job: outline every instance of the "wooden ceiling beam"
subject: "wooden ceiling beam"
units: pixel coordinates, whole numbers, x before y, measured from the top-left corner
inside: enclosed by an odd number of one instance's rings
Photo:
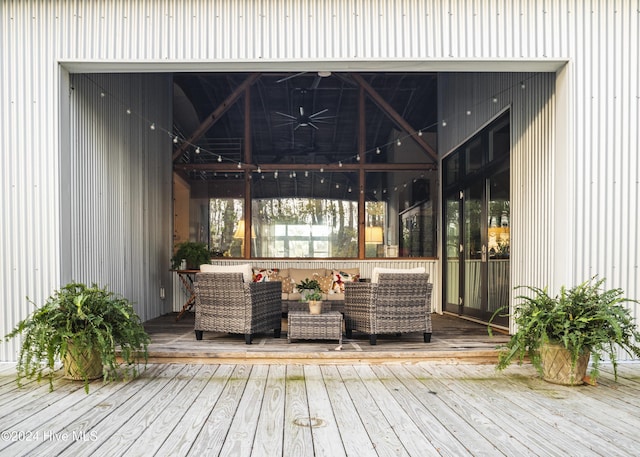
[[[262,73],[253,73],[246,78],[198,127],[185,142],[180,145],[173,154],[173,162],[179,159],[186,151],[188,147],[192,145],[208,131],[220,118],[245,92],[245,90],[255,83],[260,77]]]
[[[394,109],[363,77],[356,73],[351,73],[350,75],[367,93],[378,106],[403,130],[433,159],[436,164],[438,161],[438,156],[436,151],[420,137],[415,134],[416,130],[398,113]]]

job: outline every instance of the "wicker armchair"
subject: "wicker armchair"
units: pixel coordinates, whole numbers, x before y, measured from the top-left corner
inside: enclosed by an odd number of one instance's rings
[[[195,334],[197,340],[201,340],[205,331],[222,332],[238,334],[244,334],[246,344],[251,344],[253,335],[273,330],[276,338],[280,338],[281,328],[281,282],[244,283],[242,273],[200,273],[196,274],[194,286],[196,299],[195,306]]]
[[[345,299],[344,312],[346,335],[350,339],[353,330],[361,331],[370,335],[370,344],[375,346],[378,334],[398,334],[412,332],[423,332],[425,344],[430,342],[432,330],[431,315],[431,300],[433,284],[428,283],[428,274],[422,273],[380,273],[378,283],[367,283],[357,282],[345,284]]]

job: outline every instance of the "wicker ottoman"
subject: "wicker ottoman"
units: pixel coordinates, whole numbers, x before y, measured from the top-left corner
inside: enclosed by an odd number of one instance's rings
[[[288,312],[288,342],[290,343],[292,339],[309,339],[330,340],[337,339],[341,345],[342,342],[342,314],[338,311],[328,311],[314,316],[307,311],[300,311],[294,310]]]

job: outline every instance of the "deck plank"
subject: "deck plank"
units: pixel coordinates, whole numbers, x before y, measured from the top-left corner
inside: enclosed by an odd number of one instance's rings
[[[375,400],[360,377],[354,366],[340,366],[338,369],[355,406],[355,411],[364,425],[376,451],[379,456],[404,456],[409,455],[402,442],[394,432],[391,424],[386,419],[384,414],[380,409]]]
[[[284,428],[283,455],[300,457],[313,456],[313,445],[311,431],[309,425],[309,416],[308,401],[305,384],[303,367],[300,365],[288,365],[286,370],[285,389],[285,402],[286,406]]]
[[[227,434],[236,411],[241,400],[251,369],[249,365],[236,365],[230,377],[226,380],[226,384],[218,400],[210,411],[210,413],[187,455],[201,456],[204,455],[218,455],[224,444]]]
[[[586,411],[582,413],[578,404],[581,389],[594,389],[586,386],[580,387],[557,386],[551,388],[566,392],[571,404],[571,408],[564,408],[554,402],[545,401],[537,393],[546,390],[548,386],[542,380],[531,378],[527,382],[532,384],[532,389],[522,389],[522,384],[517,382],[515,378],[498,375],[492,376],[481,376],[483,392],[495,399],[501,399],[504,406],[515,417],[531,416],[527,424],[538,437],[543,437],[544,441],[553,442],[553,447],[565,449],[567,455],[578,453],[582,455],[593,454],[594,450],[591,444],[594,429],[600,430],[599,437],[607,446],[607,456],[627,456],[637,451],[637,441],[617,432],[616,427],[605,427],[592,419],[593,412]],[[474,372],[472,367],[462,365],[461,370],[468,376],[462,385],[477,386],[478,373]],[[549,428],[549,418],[561,417],[565,420],[555,422],[553,427]],[[536,438],[529,441],[535,442]]]
[[[221,396],[229,378],[232,374],[235,367],[231,365],[205,365],[206,369],[202,373],[202,377],[206,382],[205,386],[191,403],[183,405],[184,413],[181,420],[169,430],[164,431],[167,436],[156,455],[163,456],[181,457],[188,455],[189,451],[204,425],[210,413]]]
[[[640,428],[640,407],[637,399],[640,382],[640,363],[625,364],[616,383],[608,365],[604,365],[597,386],[561,387],[542,381],[531,365],[513,366],[502,372],[495,372],[495,366],[423,362],[408,364],[255,364],[152,364],[138,379],[112,383],[93,382],[88,396],[80,383],[56,378],[53,392],[48,394],[48,384],[30,383],[14,392],[13,409],[0,408],[0,455],[37,455],[86,457],[97,455],[147,456],[230,455],[272,456],[277,455],[344,455],[361,457],[395,455],[425,456],[568,455],[637,456],[637,432]],[[12,432],[37,430],[56,436],[39,440],[11,439]]]
[[[331,404],[338,429],[340,432],[345,451],[348,456],[359,457],[367,457],[378,456],[370,439],[366,429],[358,414],[356,414],[356,407],[348,391],[338,370],[337,366],[330,366],[324,365],[319,367],[323,376],[324,383],[327,387],[328,395]]]
[[[346,456],[339,429],[337,425],[330,399],[327,391],[327,387],[323,379],[321,370],[319,366],[307,365],[304,368],[304,372],[307,394],[309,401],[309,412],[311,423],[311,429],[314,446],[314,455],[317,456],[335,457]]]
[[[283,455],[283,443],[285,408],[285,387],[286,365],[270,365],[262,404],[253,445],[253,455],[256,457],[266,457]]]
[[[454,433],[449,430],[441,421],[441,413],[438,413],[439,409],[434,407],[434,403],[438,401],[431,392],[424,392],[420,395],[420,389],[416,390],[410,388],[397,377],[393,370],[386,366],[374,365],[370,368],[382,382],[398,404],[421,432],[429,441],[431,448],[440,455],[454,457],[459,457],[472,454],[457,439]]]
[[[262,405],[268,374],[268,365],[253,365],[241,399],[235,413],[220,454],[222,456],[240,457],[251,456],[258,422]]]

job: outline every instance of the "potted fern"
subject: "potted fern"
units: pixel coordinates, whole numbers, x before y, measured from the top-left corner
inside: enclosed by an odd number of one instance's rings
[[[203,243],[187,241],[179,244],[175,253],[171,260],[172,262],[172,269],[176,270],[181,268],[182,260],[186,260],[186,269],[199,269],[200,264],[208,264],[211,260],[211,254],[206,244]]]
[[[629,310],[623,303],[636,301],[624,298],[622,289],[603,289],[604,280],[594,278],[569,289],[562,287],[558,296],[550,296],[547,289],[524,286],[531,293],[517,297],[521,301],[514,314],[517,329],[500,353],[497,368],[501,371],[516,359],[520,365],[526,356],[546,381],[568,385],[582,384],[585,379],[594,384],[599,374],[599,365],[605,356],[611,361],[615,377],[617,381],[617,350],[620,348],[633,357],[640,357],[640,333]],[[592,368],[587,378],[586,371],[590,357],[592,361]]]
[[[20,322],[4,339],[7,340],[22,335],[22,342],[17,365],[19,386],[24,378],[39,380],[47,377],[52,391],[57,360],[63,361],[65,378],[84,381],[85,392],[89,393],[89,381],[103,376],[104,382],[130,375],[135,377],[139,360],[147,361],[149,338],[139,318],[128,300],[95,285],[89,286],[79,283],[69,283],[52,294],[43,306],[39,307],[29,316]],[[125,364],[124,370],[120,360]]]

